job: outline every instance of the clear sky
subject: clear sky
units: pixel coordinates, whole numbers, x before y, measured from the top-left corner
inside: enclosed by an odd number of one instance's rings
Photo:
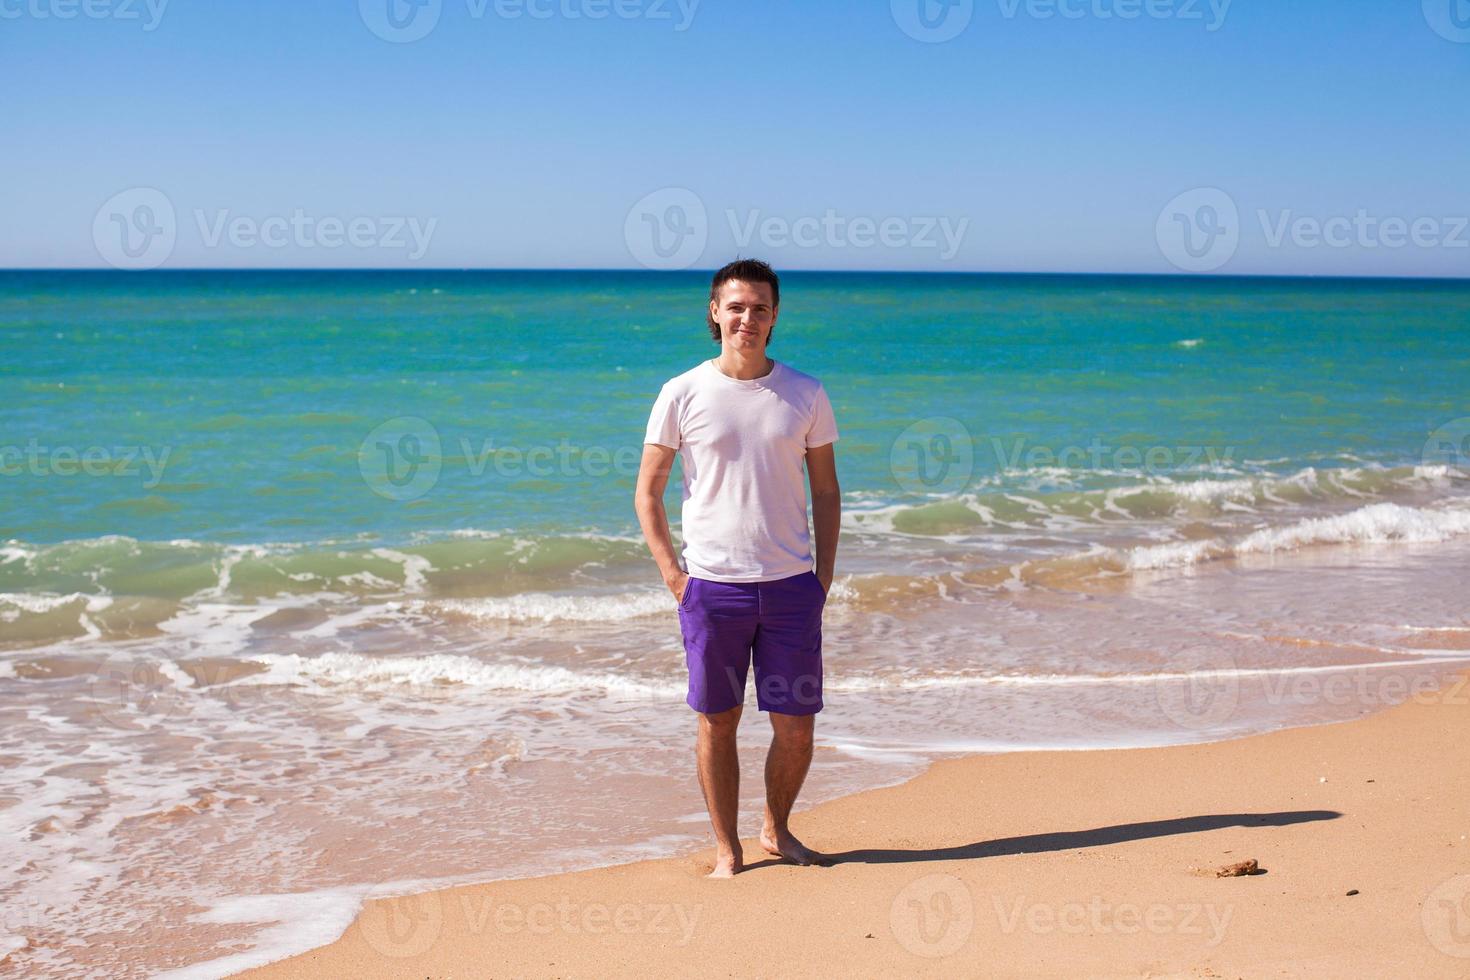
[[[0,267],[714,267],[737,253],[767,257],[781,268],[1470,276],[1470,0],[404,0],[0,0],[0,81],[6,94],[0,150]]]

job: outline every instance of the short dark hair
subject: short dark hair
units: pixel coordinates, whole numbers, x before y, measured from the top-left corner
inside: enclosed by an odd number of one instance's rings
[[[779,278],[771,266],[765,262],[757,259],[736,259],[716,271],[711,281],[710,300],[712,304],[718,300],[719,290],[725,283],[734,280],[750,283],[765,283],[771,287],[773,309],[779,307]],[[707,323],[713,342],[721,342],[720,327],[707,310]]]

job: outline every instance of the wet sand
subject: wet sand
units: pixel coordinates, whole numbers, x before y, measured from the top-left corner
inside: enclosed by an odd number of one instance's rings
[[[1318,976],[1379,975],[1462,978],[1470,974],[1470,674],[1435,692],[1348,722],[1279,731],[1223,742],[1161,748],[996,754],[942,761],[903,785],[848,796],[799,813],[792,824],[808,844],[832,854],[832,866],[801,868],[765,858],[754,839],[746,841],[747,870],[732,881],[706,881],[713,851],[576,873],[371,900],[343,936],[328,946],[245,973],[241,977],[723,976],[730,975]],[[1242,877],[1214,877],[1213,868],[1253,858],[1261,871]],[[743,755],[745,780],[759,779],[759,757]]]

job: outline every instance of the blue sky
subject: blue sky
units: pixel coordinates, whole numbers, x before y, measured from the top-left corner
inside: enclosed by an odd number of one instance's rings
[[[766,256],[783,268],[1470,276],[1469,0],[950,0],[861,0],[775,3],[750,0],[420,0],[212,3],[195,0],[86,0],[11,0],[0,0],[0,76],[7,98],[0,267],[714,267],[736,253]],[[387,16],[389,2],[417,40],[395,40]]]

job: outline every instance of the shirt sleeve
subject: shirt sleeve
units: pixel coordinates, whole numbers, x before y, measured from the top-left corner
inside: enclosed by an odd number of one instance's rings
[[[681,446],[678,410],[678,405],[668,385],[664,385],[654,404],[646,429],[645,442],[666,446],[678,450]]]
[[[839,437],[832,407],[824,386],[819,386],[814,400],[812,424],[806,435],[806,448],[814,448],[835,442]]]

